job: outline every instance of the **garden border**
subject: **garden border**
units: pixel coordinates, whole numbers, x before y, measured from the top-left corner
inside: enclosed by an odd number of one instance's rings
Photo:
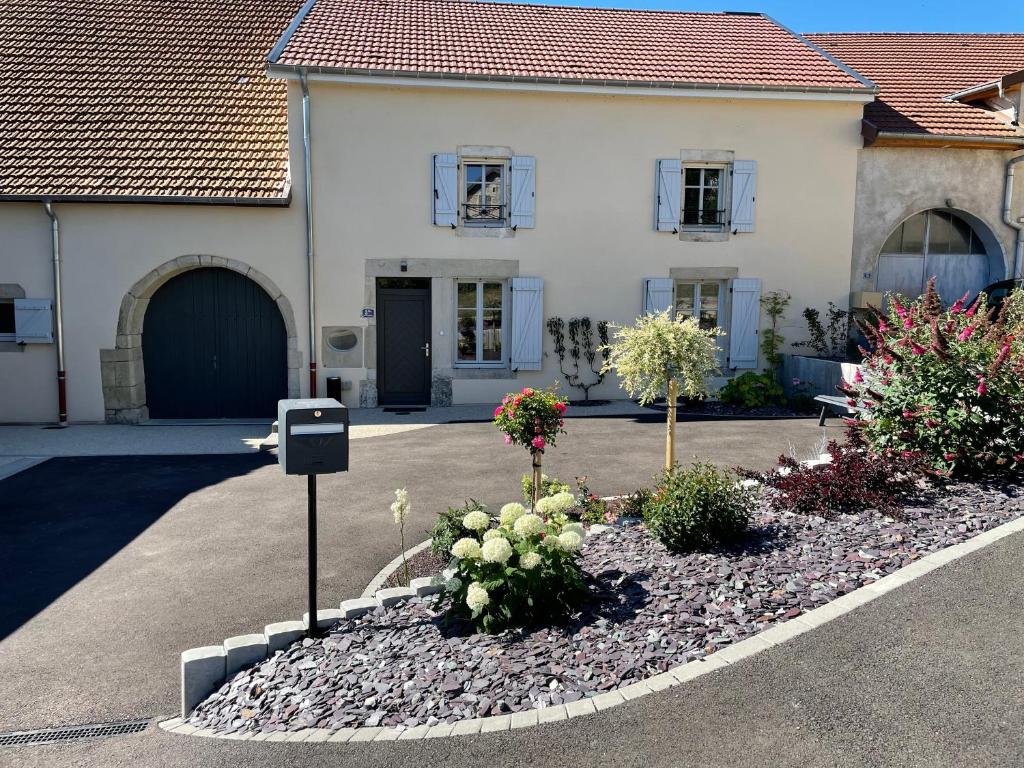
[[[842,616],[865,604],[938,568],[1013,534],[1024,531],[1024,516],[985,531],[969,539],[925,556],[891,574],[787,621],[775,625],[705,658],[678,665],[663,673],[615,690],[566,704],[535,710],[465,720],[431,726],[345,728],[334,730],[311,728],[289,731],[224,734],[190,725],[180,716],[161,722],[160,727],[170,733],[237,740],[288,742],[330,742],[334,743],[409,740],[503,731],[570,719],[604,710],[651,693],[679,685],[773,647]],[[263,636],[253,635],[230,638],[224,645],[186,651],[182,654],[183,716],[192,709],[185,709],[186,664],[200,661],[220,668],[221,676],[215,680],[208,670],[196,669],[204,673],[210,687],[195,704],[222,684],[228,654],[236,654],[244,648],[260,645],[265,659],[269,644],[281,641],[286,633],[298,632],[291,639],[302,635],[305,617],[303,621],[269,625]],[[377,599],[362,598],[343,602],[341,610],[318,611],[318,622],[331,623],[345,614],[346,606],[366,612],[378,604],[390,605],[415,595],[415,589],[397,588],[377,591]],[[430,578],[414,580],[437,592]],[[263,641],[244,645],[239,641],[251,639]],[[206,656],[188,657],[206,651]],[[282,648],[287,641],[272,648]]]
[[[392,574],[396,572],[402,565],[404,561],[425,550],[430,546],[432,541],[429,537],[428,539],[408,549],[403,553],[398,555],[381,569],[370,581],[360,596],[362,598],[372,598]]]

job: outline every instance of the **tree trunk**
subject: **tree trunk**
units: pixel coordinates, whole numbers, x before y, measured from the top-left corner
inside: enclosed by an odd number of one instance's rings
[[[674,378],[670,378],[667,389],[667,412],[666,435],[665,462],[665,470],[670,472],[675,463],[675,437],[678,391],[678,383]]]
[[[542,473],[541,467],[542,457],[542,453],[538,450],[534,450],[532,454],[533,484],[532,510],[535,510],[538,501],[541,497]]]

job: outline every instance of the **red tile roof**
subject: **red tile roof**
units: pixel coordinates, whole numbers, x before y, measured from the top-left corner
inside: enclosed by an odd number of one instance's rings
[[[299,8],[301,0],[4,0],[0,20],[0,197],[43,196],[198,198],[212,202],[279,202],[289,194],[286,84],[265,77],[265,55]]]
[[[865,118],[883,132],[981,137],[1013,137],[1019,135],[1012,126],[997,119],[992,112],[943,98],[956,92],[994,80],[1004,75],[1024,68],[1024,34],[991,35],[982,34],[862,33],[808,34],[810,40],[878,84],[881,90],[878,100],[865,106]]]
[[[727,86],[778,89],[865,90],[865,83],[771,19],[759,14],[691,13],[584,8],[454,0],[317,0],[285,44],[271,56],[272,65],[299,66],[356,74],[429,75],[609,84]]]

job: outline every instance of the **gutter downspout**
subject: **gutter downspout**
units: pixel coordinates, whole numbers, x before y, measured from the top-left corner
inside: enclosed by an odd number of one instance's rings
[[[317,392],[317,364],[315,274],[312,185],[310,98],[306,70],[302,69],[298,72],[302,91],[302,107],[304,174],[305,189],[304,200],[306,224],[306,251],[308,286],[309,337],[309,396],[315,399]]]
[[[1024,154],[1012,158],[1007,161],[1004,192],[1003,219],[1006,225],[1016,230],[1016,236],[1014,256],[1013,277],[1018,278],[1024,277],[1024,223],[1013,220],[1012,203],[1013,205],[1014,167],[1017,163],[1024,162]]]
[[[50,201],[46,199],[44,206],[46,214],[50,220],[51,230],[51,245],[53,265],[55,328],[55,337],[57,357],[58,409],[58,421],[61,426],[66,426],[68,419],[67,409],[65,364],[62,313],[61,259],[60,254],[60,240],[59,221]]]

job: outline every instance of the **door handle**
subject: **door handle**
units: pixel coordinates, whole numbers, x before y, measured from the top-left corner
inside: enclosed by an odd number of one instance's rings
[[[421,347],[425,352],[425,357],[429,358],[430,356],[430,342],[426,342],[425,346]]]

